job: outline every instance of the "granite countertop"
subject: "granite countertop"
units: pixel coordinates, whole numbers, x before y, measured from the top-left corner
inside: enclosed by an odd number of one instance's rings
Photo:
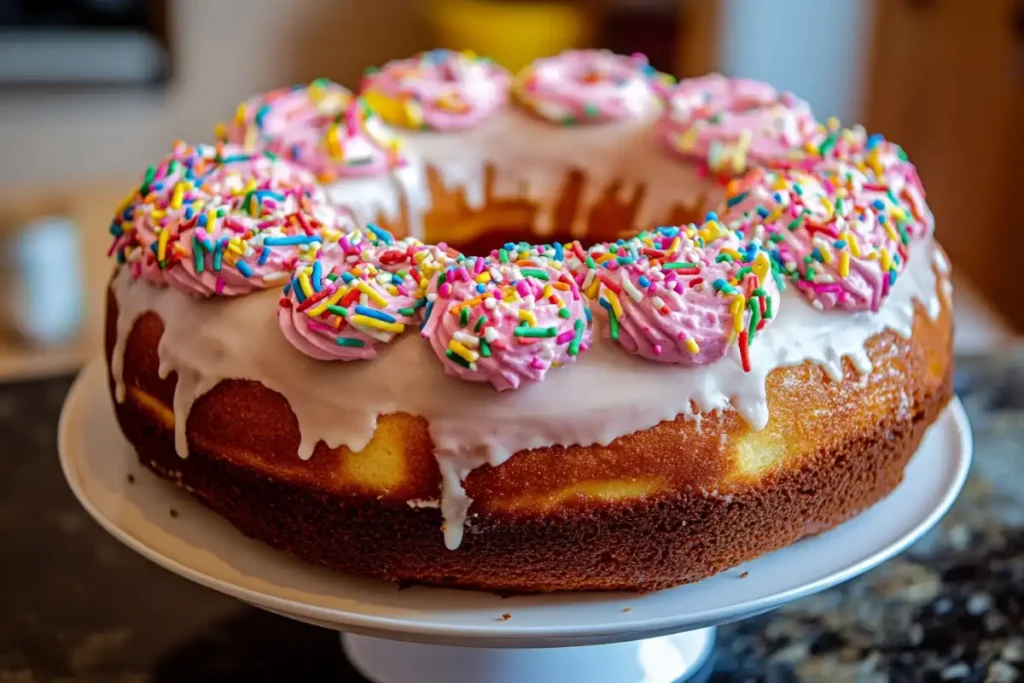
[[[65,681],[102,682],[362,681],[342,657],[336,634],[259,611],[166,572],[119,544],[91,521],[72,496],[60,473],[56,452],[56,422],[70,377],[0,387],[0,430],[6,442],[0,454],[0,529],[4,560],[0,566],[0,683]],[[713,681],[969,681],[995,683],[1024,680],[1024,350],[1024,346],[989,356],[959,358],[957,388],[974,425],[976,462],[963,495],[941,525],[901,556],[842,586],[796,602],[771,614],[721,628]]]

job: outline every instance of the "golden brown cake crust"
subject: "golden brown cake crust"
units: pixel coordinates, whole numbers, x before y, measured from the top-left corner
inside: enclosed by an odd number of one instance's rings
[[[769,426],[753,433],[734,412],[708,415],[699,423],[682,417],[620,438],[605,447],[542,448],[519,453],[501,466],[477,468],[466,480],[466,492],[474,500],[463,545],[453,552],[444,547],[439,509],[410,506],[408,500],[437,499],[440,477],[424,419],[402,414],[381,417],[377,431],[398,439],[404,464],[401,480],[372,490],[340,474],[356,454],[320,444],[309,462],[298,459],[299,425],[284,397],[250,380],[225,380],[193,404],[186,427],[190,455],[184,459],[175,454],[172,411],[175,375],[159,378],[157,347],[164,325],[155,313],[140,316],[129,335],[123,360],[127,400],[116,404],[117,419],[143,464],[166,478],[179,483],[245,533],[307,561],[370,578],[516,592],[591,589],[648,591],[695,581],[841,523],[886,496],[901,481],[905,465],[952,395],[952,324],[948,300],[934,321],[918,306],[912,338],[906,340],[887,330],[867,342],[874,370],[862,377],[847,360],[843,381],[833,382],[814,364],[775,369],[768,377]],[[611,499],[587,487],[591,482],[637,483],[635,495]],[[112,295],[108,297],[106,349],[109,362],[116,334],[117,306]]]

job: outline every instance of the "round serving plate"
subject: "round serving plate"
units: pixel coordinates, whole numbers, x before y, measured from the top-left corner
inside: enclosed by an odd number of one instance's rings
[[[623,593],[573,593],[503,597],[483,592],[423,587],[400,589],[393,584],[360,579],[303,564],[246,536],[182,491],[143,469],[115,421],[103,362],[95,361],[86,366],[70,391],[61,416],[58,442],[63,472],[80,503],[112,535],[147,558],[192,581],[285,616],[347,633],[346,650],[356,665],[375,680],[393,683],[423,679],[423,671],[488,671],[485,677],[436,678],[453,683],[476,681],[567,680],[557,672],[571,671],[594,681],[666,682],[675,680],[705,660],[713,647],[713,626],[759,614],[849,579],[902,551],[935,524],[949,508],[965,481],[971,458],[970,430],[961,404],[955,399],[928,433],[907,468],[905,480],[890,496],[846,524],[692,585],[642,595]],[[401,660],[409,659],[420,664],[403,671]],[[523,648],[518,656],[507,648]]]

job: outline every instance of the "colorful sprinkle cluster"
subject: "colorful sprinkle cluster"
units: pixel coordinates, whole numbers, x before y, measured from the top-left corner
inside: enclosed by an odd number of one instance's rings
[[[473,127],[484,121],[507,102],[510,80],[508,72],[488,59],[480,57],[471,52],[438,49],[420,53],[409,59],[392,61],[382,67],[367,70],[360,90],[372,109],[390,124],[405,128],[439,130],[455,130]]]
[[[607,319],[605,336],[620,343],[629,353],[660,362],[689,366],[706,364],[722,358],[733,344],[738,343],[742,365],[749,371],[749,347],[762,329],[773,320],[780,306],[779,290],[782,283],[767,252],[755,241],[743,242],[712,215],[702,224],[659,228],[625,240],[597,245],[586,252],[575,242],[570,248],[572,255],[569,263],[585,296],[598,302]]]
[[[786,159],[812,139],[817,123],[808,104],[790,93],[778,91],[766,83],[744,79],[730,79],[715,73],[704,77],[683,80],[668,94],[666,111],[657,124],[657,134],[664,147],[683,158],[705,162],[712,173],[736,177],[752,167],[768,165]]]
[[[607,121],[642,115],[656,106],[658,97],[664,94],[672,84],[672,77],[655,70],[643,54],[622,55],[606,50],[569,50],[559,55],[535,61],[516,76],[516,90],[519,101],[538,116],[558,124],[569,125]]]
[[[134,277],[201,297],[234,296],[282,285],[278,325],[292,345],[317,360],[366,360],[416,324],[449,375],[507,390],[542,380],[550,369],[572,362],[592,345],[594,315],[601,334],[635,356],[686,367],[714,363],[734,351],[743,369],[751,370],[751,347],[778,314],[782,290],[788,281],[818,310],[878,311],[906,266],[912,241],[930,235],[935,227],[919,177],[902,148],[860,128],[842,128],[838,121],[816,122],[806,102],[759,82],[713,75],[674,84],[643,58],[596,50],[570,51],[534,62],[516,77],[517,98],[538,116],[560,124],[612,121],[655,111],[660,96],[666,108],[654,131],[671,153],[702,162],[727,183],[725,202],[701,224],[666,227],[585,249],[579,244],[507,244],[485,257],[469,257],[409,238],[400,240],[372,224],[357,229],[349,214],[332,207],[318,182],[388,172],[407,163],[386,123],[415,129],[456,130],[479,125],[506,104],[512,78],[504,69],[469,52],[434,50],[366,72],[361,97],[325,79],[259,96],[241,104],[233,120],[217,126],[217,146],[176,144],[121,204],[111,224],[112,252]]]
[[[900,219],[913,239],[932,234],[934,227],[934,219],[926,201],[925,191],[914,166],[900,146],[887,140],[880,134],[869,135],[862,127],[842,128],[839,121],[833,118],[817,126],[811,141],[793,153],[789,159],[779,161],[769,167],[785,169],[797,169],[817,173],[844,173],[851,166],[864,178],[858,190],[873,201],[878,200],[891,206],[902,207],[908,214]]]
[[[238,144],[248,151],[268,151],[290,160],[314,173],[321,182],[329,182],[337,179],[381,174],[407,163],[399,141],[360,97],[356,97],[347,89],[326,79],[317,79],[310,83],[259,95],[239,105],[233,120],[216,125],[215,134],[218,140]]]
[[[238,295],[281,284],[287,279],[295,260],[319,248],[324,241],[336,239],[347,226],[329,205],[312,175],[295,166],[266,154],[250,154],[233,145],[191,147],[179,142],[169,156],[146,171],[143,181],[119,207],[109,229],[114,237],[110,252],[131,269],[134,276],[177,288],[195,296]]]
[[[901,203],[879,193],[857,168],[846,164],[818,168],[813,174],[800,171],[756,171],[729,187],[725,218],[730,227],[765,243],[779,266],[796,284],[814,306],[820,309],[878,310],[907,261],[911,239],[907,221],[912,215]]]
[[[489,382],[499,391],[518,388],[522,383],[541,381],[550,369],[573,361],[591,346],[590,310],[575,281],[565,265],[562,245],[510,244],[485,257],[467,257],[437,275],[428,293],[428,312],[422,333],[444,364],[446,372],[468,381]]]
[[[413,238],[396,240],[385,231],[370,224],[365,232],[357,230],[342,236],[337,242],[321,250],[314,259],[300,263],[285,288],[278,313],[281,327],[286,336],[313,357],[323,360],[356,360],[376,357],[376,343],[387,344],[409,326],[421,322],[427,301],[425,294],[432,277],[455,260],[443,246],[426,245]]]

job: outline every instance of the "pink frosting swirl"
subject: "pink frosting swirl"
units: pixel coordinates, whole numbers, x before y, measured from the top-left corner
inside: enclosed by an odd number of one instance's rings
[[[468,381],[488,382],[498,391],[517,389],[523,382],[540,382],[551,368],[572,362],[592,344],[588,306],[573,278],[550,246],[523,245],[497,251],[487,258],[469,257],[435,276],[428,293],[429,309],[422,333],[444,365],[446,373]]]
[[[180,141],[174,144],[172,152],[157,163],[148,167],[140,184],[125,198],[116,211],[110,227],[113,239],[107,255],[115,255],[118,262],[131,270],[132,276],[137,279],[144,279],[157,284],[166,284],[165,270],[187,253],[176,245],[176,228],[192,207],[184,198],[181,190],[194,184],[197,173],[203,173],[206,165],[204,153]],[[166,232],[162,247],[160,236]]]
[[[607,320],[604,336],[620,343],[629,353],[659,362],[687,366],[705,365],[721,359],[735,343],[739,345],[741,363],[749,370],[749,346],[774,318],[780,306],[779,288],[769,255],[755,243],[745,243],[713,219],[704,224],[662,228],[613,243],[597,245],[585,254],[577,243],[571,246],[575,258],[569,261],[586,296],[598,302]]]
[[[926,201],[926,193],[915,168],[901,147],[878,134],[869,135],[863,127],[842,129],[835,119],[819,126],[814,142],[806,148],[811,156],[802,168],[826,168],[832,173],[840,173],[851,165],[859,171],[857,189],[868,202],[878,200],[893,207],[894,218],[905,225],[910,236],[915,239],[934,233],[934,218]]]
[[[319,360],[351,360],[376,358],[378,343],[388,344],[408,326],[421,322],[426,301],[425,292],[431,277],[454,260],[443,246],[426,245],[413,238],[396,241],[384,231],[372,227],[368,234],[358,231],[343,236],[335,245],[321,250],[313,260],[301,262],[285,288],[278,314],[279,327],[291,344],[304,353]]]
[[[380,68],[369,70],[364,77],[361,90],[371,107],[389,124],[413,129],[456,130],[477,126],[507,103],[510,77],[505,69],[472,53],[438,49],[420,53],[409,59],[392,61]]]
[[[878,310],[906,263],[910,238],[905,225],[897,216],[906,215],[902,207],[881,200],[874,191],[864,191],[870,184],[858,169],[849,165],[837,165],[832,168],[820,166],[814,172],[757,170],[729,186],[723,219],[730,227],[766,244],[774,259],[812,304],[819,309],[839,308],[856,311]]]
[[[402,153],[400,143],[362,99],[356,97],[347,89],[326,79],[318,79],[307,85],[277,90],[257,96],[239,105],[234,119],[217,125],[215,133],[218,140],[239,144],[249,151],[268,151],[290,160],[312,172],[322,181],[382,174],[407,162]]]
[[[134,205],[133,220],[144,221],[144,228],[121,233],[115,239],[115,248],[122,248],[126,261],[146,264],[132,274],[198,296],[236,296],[284,283],[299,257],[312,257],[324,242],[335,241],[350,226],[346,216],[332,209],[310,173],[286,161],[259,154],[249,154],[234,146],[177,146],[169,159],[159,164],[151,182],[148,171],[142,189],[150,185],[141,204]],[[160,271],[159,277],[153,274],[154,267]]]
[[[568,50],[556,56],[536,60],[517,76],[517,98],[535,114],[550,121],[561,124],[589,123],[641,116],[657,107],[658,97],[666,91],[671,77],[661,74],[651,67],[646,57],[640,54],[625,56],[606,50]]]
[[[703,77],[683,80],[667,96],[667,109],[657,124],[658,137],[665,148],[681,157],[706,162],[712,172],[727,175],[738,175],[752,166],[769,165],[799,153],[799,148],[810,139],[816,128],[816,122],[807,103],[788,92],[781,92],[766,83],[744,79],[730,79],[718,74],[712,74]]]

